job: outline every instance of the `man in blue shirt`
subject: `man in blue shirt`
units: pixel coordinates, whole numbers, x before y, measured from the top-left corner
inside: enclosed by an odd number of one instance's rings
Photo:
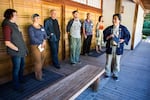
[[[84,37],[83,50],[83,55],[87,54],[88,55],[90,51],[91,42],[92,38],[92,35],[93,31],[92,33],[93,29],[93,23],[90,18],[91,18],[91,17],[90,13],[87,13],[87,19],[84,21],[83,26],[83,33]]]

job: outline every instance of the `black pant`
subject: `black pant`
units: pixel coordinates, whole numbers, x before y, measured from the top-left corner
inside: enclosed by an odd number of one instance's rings
[[[92,35],[88,35],[86,39],[84,39],[83,46],[83,54],[91,52],[90,51],[91,42],[92,38]]]

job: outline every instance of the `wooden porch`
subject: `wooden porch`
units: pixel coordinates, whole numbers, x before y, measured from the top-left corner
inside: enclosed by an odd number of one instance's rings
[[[150,77],[149,79],[150,73],[149,74],[150,68],[150,58],[149,54],[150,48],[150,38],[147,38],[149,39],[143,41],[133,50],[125,50],[123,57],[122,55],[121,66],[121,71],[119,77],[119,81],[117,82],[112,79],[113,78],[105,79],[102,76],[101,78],[98,90],[97,92],[92,92],[90,88],[86,89],[80,96],[75,99],[78,100],[150,100]],[[84,66],[88,64],[103,68],[104,68],[105,64],[105,54],[102,55],[98,57],[82,56],[81,57],[81,61],[82,63],[75,66],[71,66],[69,62],[69,60],[63,61],[61,63],[62,68],[60,69],[55,69],[54,67],[50,66],[51,67],[46,67],[47,70],[50,70],[55,72],[66,76],[66,77],[70,75],[74,72],[78,70]]]
[[[150,77],[149,79],[150,73],[149,74],[150,68],[150,56],[148,55],[150,50],[150,38],[146,39],[148,40],[144,40],[137,46],[135,50],[125,50],[123,57],[122,55],[121,66],[121,71],[119,77],[119,81],[115,81],[111,78],[105,79],[102,75],[100,82],[99,87],[97,92],[92,92],[90,88],[86,89],[80,96],[75,99],[78,100],[150,100],[150,87],[149,82],[150,84]],[[87,64],[88,64],[104,68],[105,64],[105,54],[104,54],[100,56],[96,58],[96,57],[85,56],[81,56],[81,61],[82,63],[75,66],[72,66],[70,65],[68,60],[61,62],[62,68],[60,69],[59,70],[52,67],[47,67],[48,70],[54,71],[62,74],[66,76],[67,76],[78,70],[83,66]]]
[[[106,79],[102,78],[98,92],[94,93],[91,92],[91,89],[88,89],[79,96],[76,100],[150,100],[150,76],[150,58],[149,54],[150,48],[150,36],[147,40],[143,40],[133,51],[125,51],[121,62],[121,71],[119,77],[119,81],[117,82],[112,79],[113,78]],[[98,58],[99,60],[103,59],[104,55]]]

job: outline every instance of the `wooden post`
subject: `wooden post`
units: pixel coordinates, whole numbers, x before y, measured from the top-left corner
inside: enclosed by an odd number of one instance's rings
[[[131,50],[135,49],[134,48],[134,46],[135,34],[137,21],[138,11],[138,4],[136,4],[134,16],[133,29],[132,33],[131,46]]]
[[[116,0],[115,11],[115,13],[121,13],[122,0]]]
[[[94,92],[97,92],[98,91],[99,83],[100,78],[98,78],[92,85],[91,87]]]
[[[62,24],[61,29],[62,27],[61,31],[62,29],[62,35],[61,33],[62,37],[62,59],[64,60],[66,58],[65,53],[66,52],[65,49],[65,33],[66,35],[65,30],[65,6],[63,2],[62,9]]]

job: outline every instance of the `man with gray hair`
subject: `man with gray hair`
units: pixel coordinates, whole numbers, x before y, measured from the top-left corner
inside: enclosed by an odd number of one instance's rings
[[[48,37],[48,41],[50,46],[52,59],[53,64],[55,68],[60,69],[60,65],[58,59],[58,51],[60,36],[60,30],[58,22],[56,18],[56,10],[54,9],[53,8],[50,12],[50,17],[44,21],[44,26]]]

